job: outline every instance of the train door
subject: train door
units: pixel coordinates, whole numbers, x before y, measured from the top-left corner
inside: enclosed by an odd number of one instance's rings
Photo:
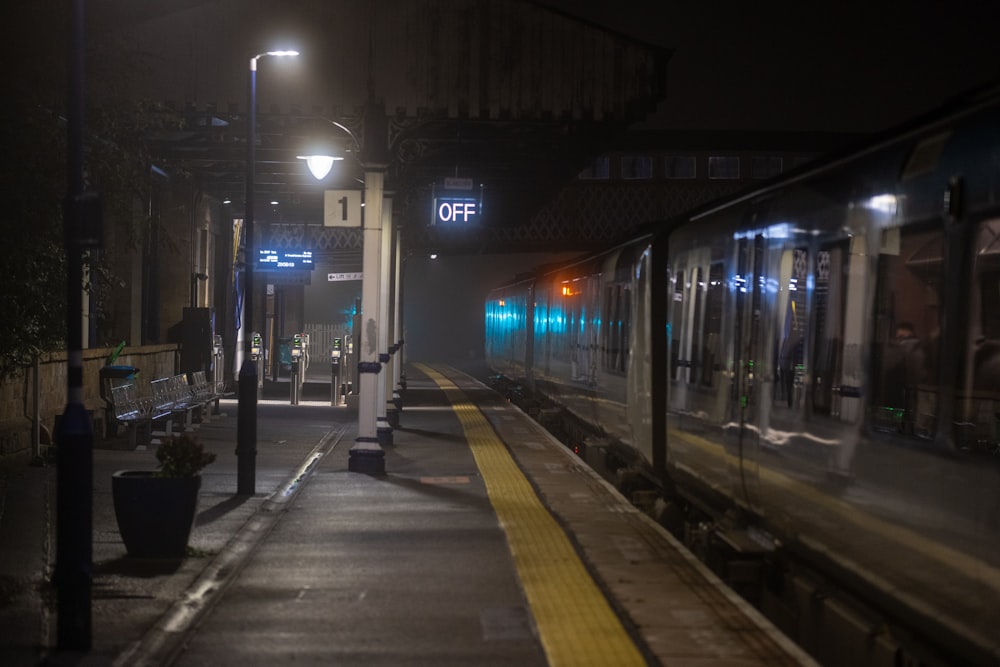
[[[761,319],[764,303],[766,239],[762,234],[756,234],[752,239],[744,237],[737,240],[737,273],[734,279],[735,311],[733,345],[734,372],[730,395],[730,418],[728,424],[726,442],[734,498],[740,499],[750,508],[759,508],[758,466],[759,432],[759,396],[760,374],[764,371],[761,341]]]
[[[857,427],[863,414],[862,400],[865,369],[862,361],[867,317],[869,260],[868,237],[860,231],[849,238],[833,239],[820,244],[813,273],[814,289],[811,339],[813,348],[811,357],[809,402],[814,424],[810,429],[814,435],[815,449],[825,451],[826,476],[837,479],[850,478],[859,434]]]
[[[860,414],[861,376],[860,352],[865,310],[863,233],[850,238],[838,233],[836,237],[802,238],[772,251],[775,258],[773,310],[764,318],[766,342],[773,357],[769,373],[760,380],[773,383],[760,402],[759,421],[762,445],[782,454],[771,461],[770,466],[811,467],[822,473],[845,469],[851,459],[841,457],[841,448],[852,452],[856,433],[854,426]],[[816,222],[804,221],[803,227],[821,227]],[[847,311],[848,293],[853,308]]]
[[[711,248],[698,248],[684,255],[671,271],[672,302],[670,306],[671,365],[670,372],[673,388],[672,392],[679,400],[678,406],[688,401],[686,387],[701,385],[704,370],[706,298],[710,277],[717,277],[720,269],[711,265]],[[716,359],[712,356],[711,363]]]
[[[590,384],[593,385],[597,380],[598,354],[601,331],[600,308],[600,292],[602,280],[600,274],[587,277],[584,296],[584,333],[582,341],[585,347],[585,370]]]

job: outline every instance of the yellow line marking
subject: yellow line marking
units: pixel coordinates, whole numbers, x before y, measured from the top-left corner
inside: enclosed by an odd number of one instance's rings
[[[483,414],[454,383],[424,364],[415,364],[418,369],[427,375],[446,393],[461,424],[478,467],[481,471],[490,501],[507,536],[509,546],[543,646],[550,665],[581,667],[604,665],[623,667],[647,664],[640,652],[577,554],[564,531],[540,500]]]

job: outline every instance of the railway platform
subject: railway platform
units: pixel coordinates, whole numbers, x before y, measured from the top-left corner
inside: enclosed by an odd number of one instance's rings
[[[356,435],[357,412],[321,401],[262,400],[259,406],[257,482],[254,496],[236,496],[236,402],[222,401],[225,414],[201,426],[198,438],[219,457],[205,472],[187,558],[167,562],[128,558],[111,508],[110,475],[116,469],[156,466],[153,450],[95,450],[93,648],[84,654],[55,650],[57,614],[47,582],[52,566],[54,468],[32,468],[4,479],[0,534],[0,576],[6,596],[0,614],[0,661],[5,665],[269,665],[290,663],[324,665],[801,665],[812,661],[695,559],[660,526],[640,512],[542,428],[492,390],[448,366],[408,365],[404,406],[386,454],[384,476],[348,472],[349,451]]]

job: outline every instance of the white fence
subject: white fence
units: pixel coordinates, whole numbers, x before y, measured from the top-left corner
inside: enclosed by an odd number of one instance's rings
[[[333,338],[342,338],[345,353],[347,346],[347,338],[350,334],[350,328],[344,325],[314,324],[305,324],[304,331],[309,337],[310,356],[312,360],[322,360],[328,363],[333,345]]]

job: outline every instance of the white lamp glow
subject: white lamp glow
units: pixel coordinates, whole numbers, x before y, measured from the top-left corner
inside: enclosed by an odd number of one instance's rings
[[[298,158],[305,160],[311,174],[318,180],[322,180],[328,175],[332,168],[334,161],[342,160],[344,158],[327,155],[308,155],[306,156],[297,156]]]

